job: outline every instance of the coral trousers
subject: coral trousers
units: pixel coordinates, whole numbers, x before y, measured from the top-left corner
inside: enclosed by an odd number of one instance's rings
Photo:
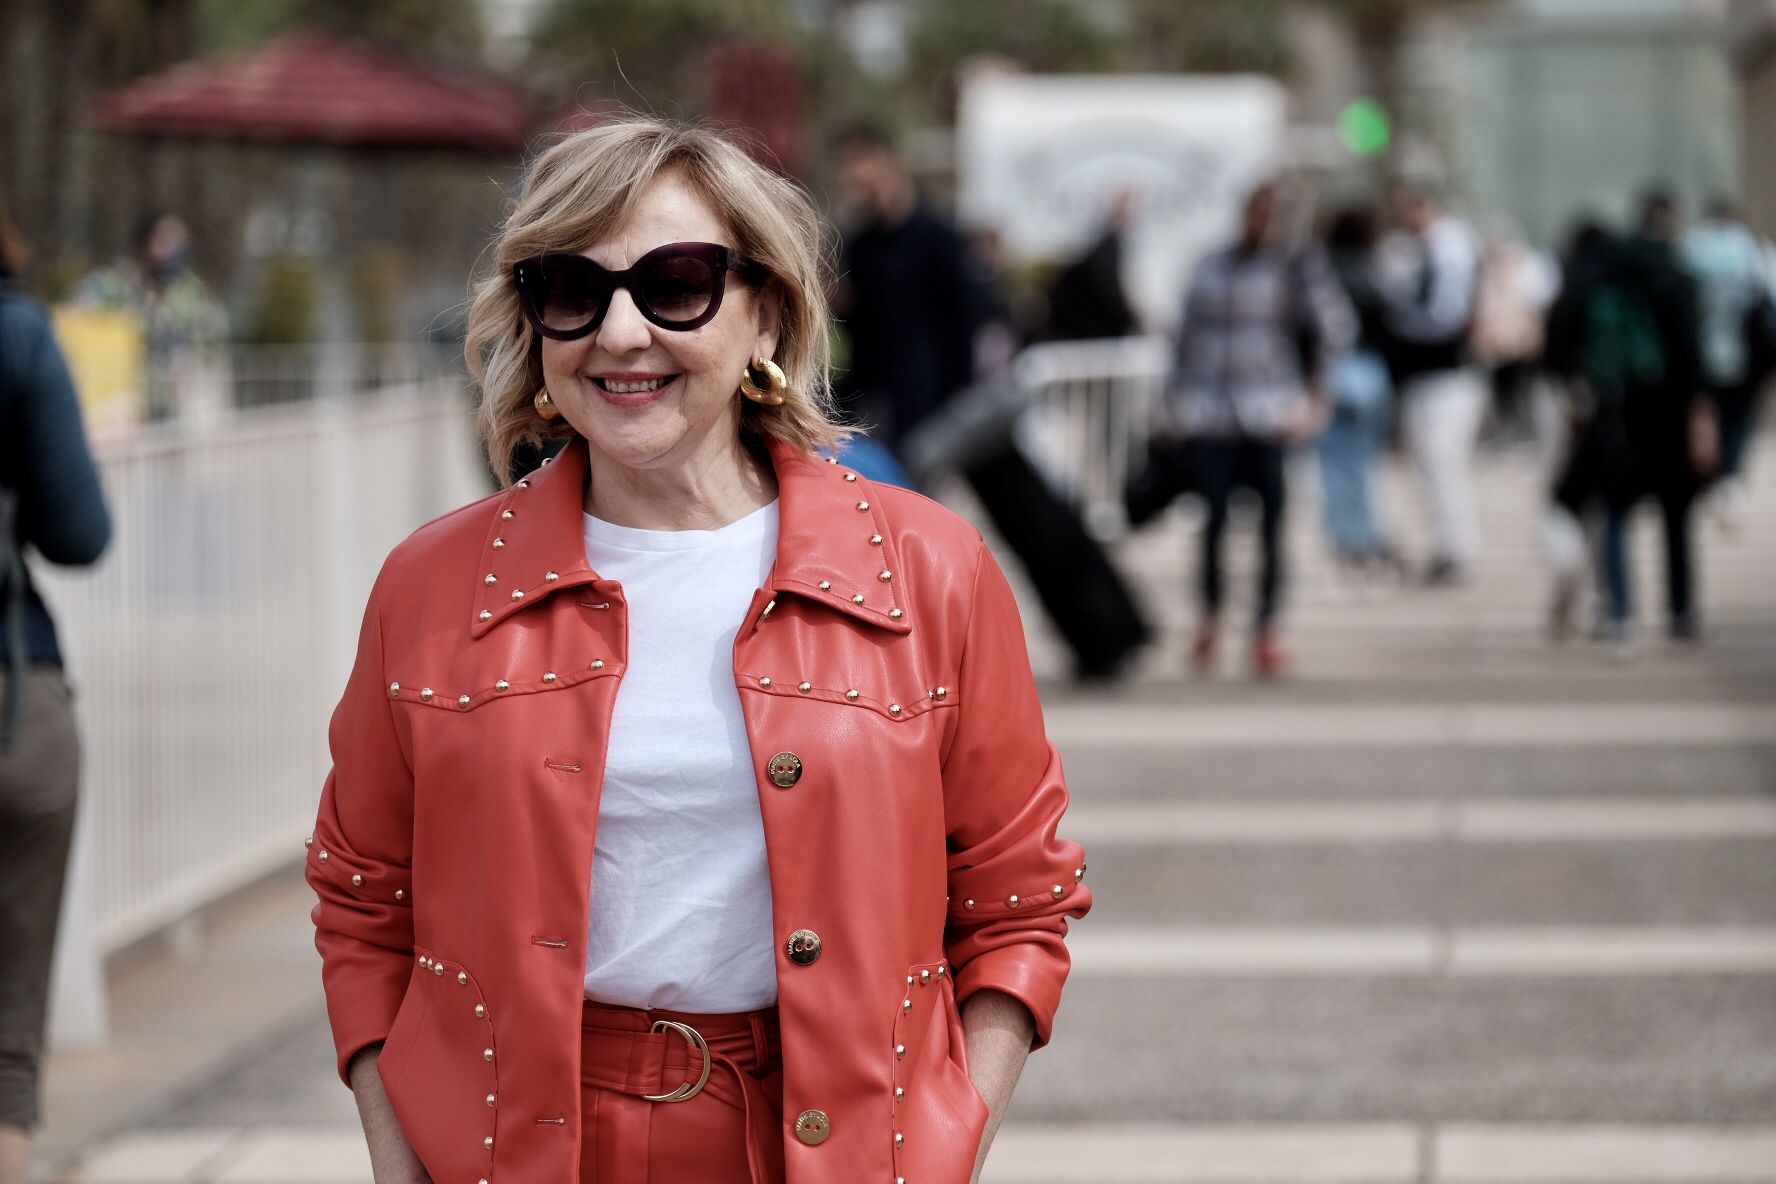
[[[582,1017],[582,1130],[581,1184],[783,1184],[782,1057],[777,1009],[720,1015],[637,1010],[586,1000]],[[694,1095],[679,1101],[649,1101],[645,1096],[687,1091],[703,1077],[704,1057],[691,1039],[676,1028],[654,1029],[660,1020],[693,1028],[708,1046],[708,1079]]]

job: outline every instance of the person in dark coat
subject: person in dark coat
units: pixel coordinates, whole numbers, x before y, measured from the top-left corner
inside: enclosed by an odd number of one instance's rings
[[[973,336],[980,305],[969,271],[966,245],[956,229],[925,202],[889,137],[879,129],[859,125],[842,133],[837,142],[840,183],[856,212],[857,221],[844,240],[841,276],[833,303],[849,338],[850,358],[838,380],[841,406],[862,420],[876,438],[893,450],[903,436],[973,377]]]
[[[1674,202],[1661,192],[1644,199],[1638,231],[1602,254],[1561,298],[1550,324],[1549,356],[1556,368],[1581,376],[1592,406],[1565,483],[1578,489],[1568,500],[1590,495],[1603,505],[1605,516],[1600,562],[1605,581],[1605,637],[1619,644],[1628,640],[1633,611],[1627,533],[1631,512],[1642,499],[1657,503],[1664,528],[1668,629],[1674,640],[1695,640],[1699,635],[1691,543],[1691,509],[1715,464],[1718,438],[1712,406],[1703,391],[1698,345],[1697,291],[1675,252],[1676,216]]]
[[[78,737],[54,622],[23,561],[27,547],[52,564],[83,565],[95,562],[109,542],[110,523],[72,383],[43,309],[15,284],[23,252],[0,209],[0,623],[0,670],[4,671],[4,697],[0,701],[0,1083],[0,1182],[25,1180],[31,1130],[39,1120],[39,1077],[52,958],[73,831],[79,768]]]
[[[961,235],[923,201],[892,141],[878,129],[855,126],[839,138],[840,182],[861,218],[843,247],[844,271],[834,303],[850,339],[850,362],[839,382],[841,405],[863,420],[872,435],[896,450],[923,421],[941,429],[945,405],[973,382],[976,333],[990,302],[973,270]],[[1117,677],[1149,633],[1126,587],[1071,505],[1056,495],[1006,432],[960,463],[961,471],[1002,537],[1020,559],[1051,619],[1074,653],[1076,676],[1097,681]]]
[[[1124,240],[1132,199],[1124,192],[1114,200],[1104,229],[1081,256],[1065,266],[1056,276],[1049,290],[1047,337],[1052,340],[1082,340],[1116,338],[1139,331],[1139,322],[1128,300],[1123,281]]]

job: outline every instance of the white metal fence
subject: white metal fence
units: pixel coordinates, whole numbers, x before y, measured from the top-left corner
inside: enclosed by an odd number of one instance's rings
[[[323,345],[230,347],[221,358],[224,384],[232,393],[232,406],[246,408],[324,398],[359,397],[392,388],[462,379],[464,367],[460,348],[451,345],[407,343],[390,345],[332,343]]]
[[[105,449],[99,459],[115,529],[112,547],[98,566],[82,573],[36,569],[56,612],[76,692],[85,744],[79,898],[85,915],[69,927],[103,955],[299,855],[327,766],[326,723],[348,671],[363,605],[382,556],[413,527],[493,489],[473,439],[467,392],[456,377],[410,373],[411,381],[354,397],[328,397],[231,413],[201,425],[159,425]]]

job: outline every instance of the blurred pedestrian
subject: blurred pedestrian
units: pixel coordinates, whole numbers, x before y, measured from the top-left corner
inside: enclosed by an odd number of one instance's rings
[[[80,754],[72,698],[53,619],[25,564],[26,548],[53,564],[86,565],[96,561],[109,541],[110,523],[94,461],[88,449],[75,390],[43,309],[16,285],[23,254],[18,235],[0,208],[0,669],[0,956],[0,1184],[24,1184],[31,1131],[39,1121],[39,1084],[50,974],[75,820]]]
[[[1591,385],[1586,375],[1585,327],[1586,305],[1615,257],[1617,240],[1601,222],[1587,216],[1574,225],[1563,252],[1560,286],[1547,314],[1541,367],[1550,381],[1538,390],[1534,409],[1537,466],[1547,497],[1538,526],[1539,546],[1551,575],[1547,630],[1550,641],[1565,642],[1573,634],[1575,614],[1590,576],[1601,577],[1601,568],[1593,559],[1601,556],[1603,479],[1597,448],[1588,428],[1596,412]]]
[[[1478,534],[1471,470],[1472,453],[1485,407],[1486,386],[1468,356],[1467,343],[1473,318],[1479,275],[1479,244],[1469,224],[1447,211],[1429,183],[1413,181],[1397,186],[1394,196],[1395,211],[1405,231],[1403,258],[1388,273],[1386,290],[1389,363],[1399,395],[1403,440],[1420,479],[1431,528],[1431,554],[1424,574],[1427,585],[1439,586],[1463,583],[1477,558]]]
[[[890,135],[875,126],[861,124],[842,130],[836,141],[839,183],[847,201],[852,224],[844,240],[842,272],[833,301],[848,338],[849,358],[839,377],[840,405],[869,427],[870,434],[893,450],[901,438],[974,376],[975,331],[980,308],[963,239],[953,226],[924,200]]]
[[[1238,241],[1205,257],[1193,270],[1184,298],[1175,365],[1168,392],[1169,416],[1179,431],[1193,440],[1192,459],[1208,512],[1201,538],[1200,616],[1190,656],[1199,672],[1212,665],[1219,641],[1224,593],[1222,543],[1235,490],[1249,490],[1259,500],[1261,565],[1256,597],[1252,660],[1260,677],[1280,676],[1288,660],[1277,624],[1284,578],[1285,464],[1289,448],[1312,437],[1325,417],[1325,369],[1356,339],[1356,316],[1322,254],[1310,249],[1292,250],[1278,238],[1280,187],[1271,182],[1254,189],[1244,203]]]
[[[1390,426],[1393,389],[1384,354],[1385,309],[1376,272],[1379,229],[1376,212],[1368,206],[1352,206],[1335,214],[1326,231],[1327,257],[1357,317],[1357,336],[1351,347],[1330,358],[1327,376],[1331,415],[1319,440],[1318,457],[1321,476],[1325,530],[1336,562],[1344,571],[1363,576],[1391,573],[1399,568],[1399,559],[1388,540],[1376,496],[1377,468]]]
[[[132,237],[130,254],[82,278],[72,297],[76,304],[131,313],[141,325],[145,346],[145,417],[153,422],[178,415],[181,385],[193,381],[192,368],[201,363],[203,353],[221,345],[228,335],[228,321],[223,307],[191,266],[191,232],[181,217],[159,210],[140,219]]]
[[[926,473],[948,458],[959,468],[994,525],[1025,568],[1048,615],[1073,653],[1075,677],[1088,680],[1117,679],[1149,634],[1127,586],[1072,507],[1019,446],[1016,428],[1028,410],[1023,399],[1003,399],[1009,378],[973,385],[978,331],[995,306],[990,256],[972,256],[948,222],[920,199],[907,167],[885,132],[862,125],[839,137],[840,182],[864,221],[845,243],[846,276],[837,298],[851,342],[851,367],[841,380],[875,435],[893,448],[915,472]]]
[[[1046,337],[1052,340],[1082,340],[1116,338],[1139,331],[1138,319],[1128,300],[1123,276],[1124,242],[1134,197],[1124,190],[1112,198],[1103,229],[1082,254],[1059,270],[1049,289]]]
[[[975,529],[931,500],[865,478],[820,456],[850,432],[832,419],[822,221],[806,193],[709,128],[626,118],[559,139],[533,165],[476,284],[465,349],[481,398],[478,425],[496,473],[520,438],[566,438],[550,465],[421,529],[392,552],[370,596],[355,664],[330,730],[332,756],[306,864],[339,1073],[355,1089],[377,1180],[817,1184],[828,1181],[964,1179],[977,1172],[1029,1052],[1047,1043],[1067,968],[1063,929],[1091,906],[1080,847],[1055,837],[1068,795],[1041,713],[1012,590]]]
[[[1681,240],[1681,260],[1696,282],[1702,379],[1719,412],[1721,445],[1718,485],[1714,493],[1714,504],[1728,526],[1737,525],[1745,498],[1744,460],[1756,419],[1756,403],[1766,376],[1758,336],[1764,332],[1773,290],[1766,249],[1729,200],[1719,198]]]
[[[1589,415],[1574,453],[1573,468],[1605,508],[1600,562],[1605,584],[1604,637],[1619,648],[1629,641],[1633,608],[1627,529],[1634,506],[1648,497],[1658,503],[1664,528],[1668,631],[1673,640],[1688,641],[1699,638],[1690,524],[1692,504],[1718,461],[1718,429],[1711,402],[1704,392],[1699,353],[1698,303],[1694,281],[1682,266],[1676,250],[1677,211],[1670,195],[1656,190],[1643,199],[1638,231],[1612,248],[1587,282],[1562,297],[1569,340],[1550,340],[1550,350],[1581,374],[1590,399]]]
[[[1537,378],[1537,365],[1544,349],[1544,320],[1558,283],[1555,269],[1518,234],[1505,227],[1488,237],[1482,252],[1473,323],[1469,335],[1469,347],[1475,362],[1487,373],[1492,399],[1491,438],[1498,440],[1520,439],[1530,426],[1530,395]]]

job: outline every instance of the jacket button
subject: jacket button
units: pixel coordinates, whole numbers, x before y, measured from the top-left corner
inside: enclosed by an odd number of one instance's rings
[[[791,961],[799,965],[811,965],[819,958],[822,948],[822,940],[816,932],[808,929],[798,929],[791,934],[786,943],[786,952]]]
[[[830,1119],[826,1113],[817,1109],[811,1109],[802,1112],[797,1118],[795,1124],[795,1132],[799,1140],[807,1145],[816,1146],[825,1142],[830,1135],[831,1127]]]
[[[790,788],[798,782],[804,768],[800,759],[794,752],[782,751],[771,758],[768,767],[768,774],[772,782],[780,788]]]

